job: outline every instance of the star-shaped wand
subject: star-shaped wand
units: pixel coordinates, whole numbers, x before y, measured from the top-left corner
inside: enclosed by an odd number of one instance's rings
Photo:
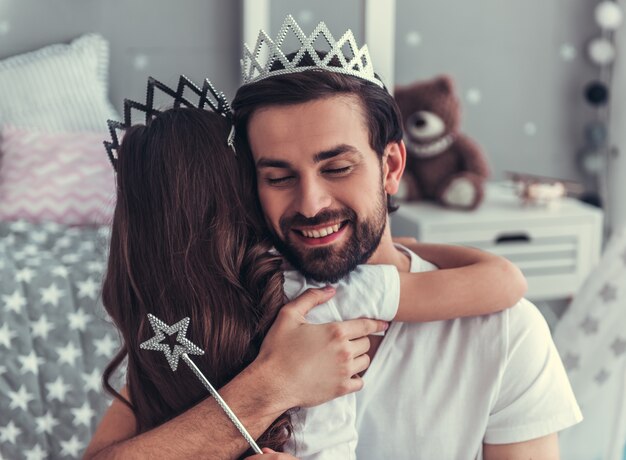
[[[190,320],[188,316],[172,325],[168,325],[151,314],[148,314],[148,319],[156,336],[140,344],[140,349],[160,351],[164,352],[166,358],[173,371],[177,370],[179,360],[182,358],[187,364],[205,387],[215,399],[255,452],[261,455],[262,451],[237,417],[204,375],[191,359],[188,354],[203,355],[204,351],[186,338],[186,335]],[[177,342],[172,349],[169,344],[161,342],[166,338],[165,334],[172,335],[178,332],[176,340]]]

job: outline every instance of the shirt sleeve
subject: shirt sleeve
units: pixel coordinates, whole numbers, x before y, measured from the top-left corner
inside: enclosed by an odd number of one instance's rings
[[[507,318],[504,323],[505,344],[504,361],[501,372],[499,390],[490,414],[484,442],[488,444],[503,444],[526,441],[555,433],[581,421],[582,416],[558,353],[552,340],[548,326],[542,315],[533,304],[524,299],[515,306],[507,310]]]
[[[392,265],[359,265],[356,269],[336,283],[332,284],[336,289],[336,295],[325,304],[313,308],[307,315],[308,320],[315,323],[332,321],[328,311],[337,311],[339,316],[336,320],[345,320],[359,318],[370,318],[388,321],[393,320],[397,313],[400,295],[400,281],[398,272],[396,267]],[[323,287],[327,283],[319,283],[307,280],[296,271],[291,270],[284,273],[284,290],[287,297],[291,300],[309,288]]]
[[[399,275],[396,267],[392,265],[359,265],[354,271],[334,285],[337,291],[332,300],[336,304],[343,320],[358,318],[370,318],[388,321],[393,320],[397,313],[400,295],[400,284]]]

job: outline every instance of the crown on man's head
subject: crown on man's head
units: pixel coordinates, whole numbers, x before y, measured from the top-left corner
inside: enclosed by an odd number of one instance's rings
[[[112,141],[103,141],[113,168],[117,171],[117,164],[119,148],[118,130],[124,131],[139,122],[132,120],[132,109],[136,110],[145,115],[144,123],[148,123],[153,118],[164,111],[154,106],[155,87],[173,99],[173,108],[184,107],[204,109],[209,109],[225,117],[232,123],[232,112],[229,104],[224,94],[216,90],[208,79],[205,79],[201,89],[185,76],[181,74],[176,91],[152,77],[148,77],[146,101],[144,104],[128,99],[124,99],[124,122],[109,120],[107,122]],[[234,131],[232,128],[227,140],[228,145],[234,150]],[[197,99],[195,103],[189,100],[185,94],[186,88],[196,95]]]
[[[241,64],[244,84],[252,83],[276,75],[290,74],[310,70],[323,70],[357,77],[366,80],[384,88],[383,82],[375,75],[367,45],[359,49],[351,29],[347,30],[339,40],[335,39],[324,22],[320,22],[314,30],[312,34],[307,37],[292,16],[288,15],[283,23],[275,41],[263,29],[259,33],[253,53],[245,43]],[[282,47],[290,30],[301,44],[292,59],[288,58]],[[328,46],[329,50],[316,50],[314,46],[321,36]],[[314,65],[302,65],[307,56],[313,61]],[[317,51],[325,51],[324,55],[320,56]],[[261,55],[265,48],[268,55]],[[281,64],[279,69],[275,68],[277,63]]]

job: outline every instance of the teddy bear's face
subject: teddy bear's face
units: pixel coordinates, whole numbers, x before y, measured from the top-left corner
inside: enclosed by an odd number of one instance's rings
[[[395,98],[402,114],[406,146],[409,152],[421,157],[434,155],[442,151],[451,140],[458,129],[459,119],[459,103],[454,93],[452,82],[449,77],[442,76],[429,81],[417,83],[406,87],[396,89]]]

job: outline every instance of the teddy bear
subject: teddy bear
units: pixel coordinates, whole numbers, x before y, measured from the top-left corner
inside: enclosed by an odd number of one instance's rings
[[[406,86],[400,86],[395,89],[394,96],[402,116],[407,157],[406,167],[398,198],[409,201],[430,200],[447,207],[469,210],[477,208],[482,201],[484,194],[484,184],[490,173],[488,162],[480,147],[470,139],[459,131],[460,117],[460,103],[456,94],[452,78],[446,75],[442,75],[429,80],[416,82]]]

